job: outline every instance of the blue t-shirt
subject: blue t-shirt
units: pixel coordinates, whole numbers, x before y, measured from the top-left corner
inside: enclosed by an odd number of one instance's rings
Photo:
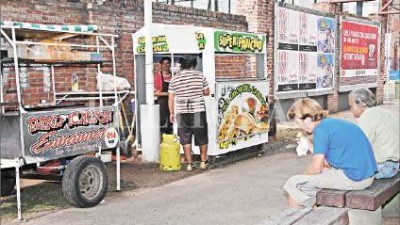
[[[314,154],[324,154],[327,162],[333,167],[337,169],[342,169],[348,178],[354,181],[360,181],[372,176],[377,171],[377,167],[371,144],[361,129],[355,124],[344,120],[329,118],[324,118],[317,126],[314,130],[314,136],[313,140],[314,144]]]

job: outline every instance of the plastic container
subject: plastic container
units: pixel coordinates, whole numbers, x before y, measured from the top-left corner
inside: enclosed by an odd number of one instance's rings
[[[100,159],[101,157],[101,161],[105,163],[113,161],[112,160],[112,152],[110,151],[102,151],[101,155]]]
[[[79,90],[79,79],[77,75],[75,73],[73,76],[72,74],[71,84],[71,88],[72,92],[78,92]]]
[[[163,134],[163,141],[160,145],[160,169],[164,171],[176,171],[181,169],[180,156],[180,145],[176,140],[176,139],[175,135]]]
[[[396,99],[400,99],[400,80],[397,80],[395,83],[395,97]]]

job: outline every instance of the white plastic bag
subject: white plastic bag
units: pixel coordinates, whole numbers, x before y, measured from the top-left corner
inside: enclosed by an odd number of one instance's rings
[[[306,156],[308,151],[309,151],[309,148],[307,138],[305,136],[301,136],[298,142],[298,145],[296,149],[297,154],[299,157],[304,156]]]
[[[120,77],[118,77],[118,76],[114,78],[114,76],[109,74],[99,73],[98,73],[96,77],[97,79],[97,90],[100,90],[100,87],[102,91],[114,91],[114,89],[115,85],[117,90],[117,91],[128,90],[132,87],[131,86],[126,78]]]

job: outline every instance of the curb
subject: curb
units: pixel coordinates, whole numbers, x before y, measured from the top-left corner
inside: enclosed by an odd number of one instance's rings
[[[211,169],[223,167],[230,164],[244,160],[252,158],[265,156],[272,155],[285,152],[294,151],[297,145],[295,141],[291,140],[285,140],[283,141],[276,141],[268,143],[258,145],[243,149],[231,152],[218,156],[209,156],[209,166]]]

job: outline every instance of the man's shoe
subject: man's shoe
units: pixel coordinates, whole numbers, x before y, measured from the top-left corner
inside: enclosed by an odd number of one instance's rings
[[[206,161],[201,161],[200,166],[201,169],[207,169],[208,167],[208,162]]]
[[[187,166],[186,170],[188,171],[192,171],[193,169],[193,164],[192,163],[188,163]]]

